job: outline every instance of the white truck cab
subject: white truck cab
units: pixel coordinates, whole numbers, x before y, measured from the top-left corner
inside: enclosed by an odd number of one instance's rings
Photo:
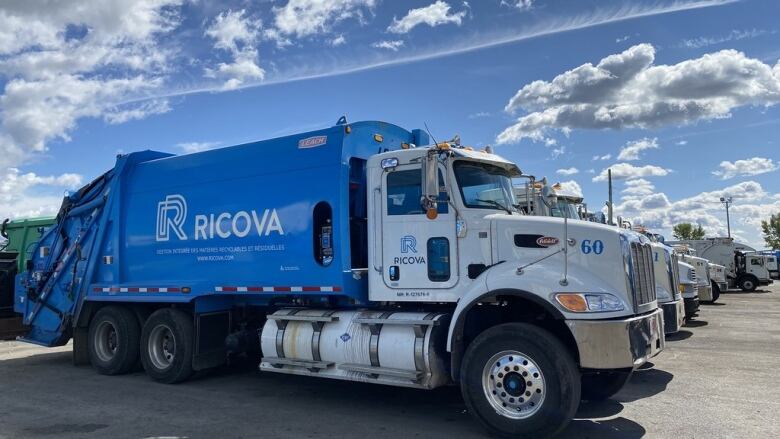
[[[517,434],[540,422],[550,423],[557,429],[568,421],[579,404],[581,390],[583,399],[603,399],[619,391],[634,369],[661,351],[664,345],[662,314],[657,305],[651,247],[647,238],[631,231],[589,222],[520,214],[512,187],[512,178],[521,174],[516,165],[494,154],[441,144],[433,147],[411,148],[378,154],[368,160],[369,299],[373,302],[452,306],[445,345],[452,366],[448,374],[460,382],[468,408],[495,432]],[[542,378],[521,384],[509,379],[519,370]]]
[[[520,185],[514,185],[514,191],[517,202],[517,206],[525,213],[529,215],[555,217],[581,220],[580,209],[583,205],[583,197],[566,192],[560,183],[550,185],[545,178],[539,181],[534,181],[532,177],[530,182]]]
[[[679,254],[681,260],[693,266],[696,271],[698,293],[699,301],[711,303],[715,301],[713,294],[709,268],[709,260],[696,256],[695,250],[687,246],[679,245],[674,248]]]
[[[679,278],[678,258],[673,248],[658,242],[652,242],[651,244],[653,251],[653,264],[655,276],[657,299],[664,316],[664,328],[666,334],[673,334],[680,330],[684,323],[685,315],[685,310]]]
[[[753,291],[759,286],[772,284],[764,256],[755,252],[753,248],[741,243],[736,242],[733,238],[719,237],[699,240],[690,240],[667,242],[672,246],[683,245],[695,251],[697,256],[726,267],[726,276],[730,288],[739,288],[745,291]]]

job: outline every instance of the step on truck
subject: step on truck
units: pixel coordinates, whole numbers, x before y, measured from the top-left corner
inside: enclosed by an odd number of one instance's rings
[[[230,355],[245,352],[260,356],[260,371],[428,389],[453,384],[459,385],[469,411],[489,430],[498,434],[548,436],[560,431],[573,416],[582,398],[602,399],[620,390],[632,371],[664,348],[663,321],[656,302],[650,246],[634,233],[596,224],[520,215],[514,209],[511,178],[521,173],[516,165],[496,155],[445,142],[429,146],[428,135],[382,122],[348,123],[342,118],[336,126],[323,130],[181,156],[147,150],[119,156],[115,167],[65,199],[54,226],[39,242],[25,272],[16,277],[16,305],[30,330],[23,340],[52,347],[74,340],[74,360],[109,375],[131,371],[139,360],[148,376],[164,384],[184,381],[195,371],[221,366]]]

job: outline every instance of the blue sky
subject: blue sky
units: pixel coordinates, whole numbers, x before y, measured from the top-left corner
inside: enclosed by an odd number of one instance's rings
[[[760,246],[759,220],[780,210],[780,182],[778,142],[780,87],[780,4],[773,0],[625,1],[486,0],[482,1],[291,0],[287,1],[79,0],[56,6],[13,0],[0,7],[0,217],[55,213],[63,191],[80,185],[112,166],[116,153],[152,149],[183,153],[331,126],[343,113],[351,120],[374,119],[389,121],[411,129],[427,124],[438,139],[459,134],[466,145],[490,145],[529,173],[564,183],[573,191],[582,191],[592,210],[606,201],[606,183],[598,176],[609,166],[618,178],[615,187],[617,212],[664,233],[681,221],[700,222],[711,236],[725,234],[725,213],[717,199],[724,195],[734,196],[732,230],[741,239]]]

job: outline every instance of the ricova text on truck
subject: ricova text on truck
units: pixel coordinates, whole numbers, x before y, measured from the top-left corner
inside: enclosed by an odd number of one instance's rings
[[[74,339],[74,360],[89,363],[103,375],[127,372],[140,360],[149,377],[165,383],[184,381],[194,372],[224,364],[229,353],[262,348],[260,370],[427,389],[459,383],[468,408],[485,427],[499,434],[553,435],[570,421],[582,398],[605,398],[620,389],[631,371],[664,348],[663,321],[656,302],[650,246],[634,233],[592,223],[521,215],[515,211],[510,178],[521,173],[516,165],[495,155],[443,143],[429,147],[427,135],[381,122],[346,123],[343,117],[336,126],[324,130],[182,156],[146,151],[119,156],[115,167],[65,199],[55,225],[40,241],[26,272],[16,278],[16,308],[31,328],[25,340],[51,347]]]

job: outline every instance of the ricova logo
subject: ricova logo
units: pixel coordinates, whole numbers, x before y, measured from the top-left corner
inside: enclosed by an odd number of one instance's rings
[[[195,214],[194,235],[194,240],[202,240],[235,236],[241,238],[246,237],[251,233],[258,236],[267,236],[273,233],[284,235],[284,230],[275,209],[264,209],[260,215],[256,210],[246,211],[239,211],[234,213],[224,212],[217,214]],[[169,241],[172,233],[180,240],[188,240],[188,235],[184,228],[187,217],[187,201],[181,194],[166,195],[165,200],[158,203],[156,229],[156,241]]]

